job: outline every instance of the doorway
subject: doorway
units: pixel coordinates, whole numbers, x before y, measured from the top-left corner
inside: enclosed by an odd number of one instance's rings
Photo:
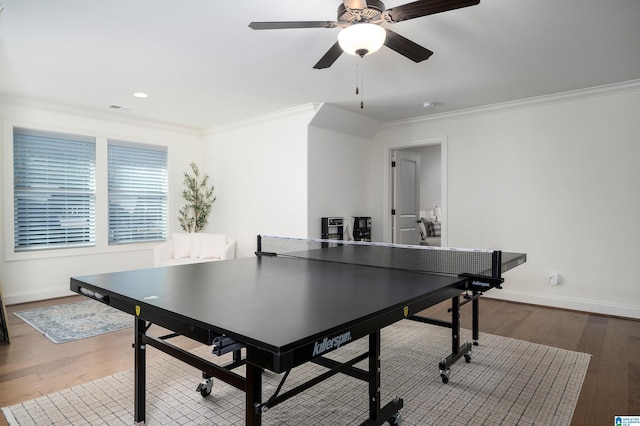
[[[420,208],[421,158],[420,154],[409,149],[392,150],[391,174],[392,184],[392,211],[391,215],[392,237],[392,242],[397,244],[414,245],[420,244],[421,237],[419,224],[420,220],[419,212]]]
[[[384,241],[404,244],[447,245],[447,142],[445,137],[436,139],[420,140],[410,144],[390,144],[385,146],[385,173],[386,189],[383,221],[384,231],[383,237]],[[427,238],[427,229],[423,225],[421,230],[419,221],[422,217],[428,219],[437,214],[436,225],[441,229],[439,238]],[[413,184],[407,181],[413,180],[412,171],[398,171],[399,159],[406,158],[404,166],[415,163],[417,167],[415,173],[415,197],[411,200],[400,200],[401,206],[397,207],[398,196],[407,197],[414,192]],[[396,170],[391,167],[394,157],[396,161]],[[415,161],[410,159],[418,157]]]

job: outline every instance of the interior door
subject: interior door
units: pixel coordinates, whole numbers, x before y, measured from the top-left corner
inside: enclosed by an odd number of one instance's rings
[[[420,237],[418,225],[419,216],[420,172],[420,155],[404,150],[394,150],[392,156],[392,233],[393,243],[415,245],[420,244]]]

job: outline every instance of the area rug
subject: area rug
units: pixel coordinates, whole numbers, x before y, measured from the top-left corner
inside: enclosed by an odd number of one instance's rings
[[[55,343],[64,343],[97,335],[119,330],[133,326],[133,317],[95,300],[87,299],[88,300],[15,312],[13,313]]]
[[[406,425],[569,425],[572,417],[590,359],[590,355],[487,334],[481,334],[481,345],[474,348],[471,363],[459,362],[452,367],[449,384],[442,384],[437,365],[450,347],[450,330],[411,321],[404,320],[382,330],[382,405],[397,396],[404,398],[404,408],[400,411]],[[166,357],[147,365],[147,384],[146,425],[244,425],[244,394],[218,380],[214,381],[212,393],[204,399],[196,389],[202,375],[193,368],[177,360]],[[133,371],[127,371],[3,409],[10,425],[133,425]],[[262,414],[263,425],[339,425],[358,424],[368,417],[367,384],[346,376],[338,375]],[[292,371],[282,391],[313,376],[324,369],[314,365],[304,365]],[[362,339],[331,353],[336,359],[345,360],[367,349],[367,339]],[[265,371],[263,400],[269,399],[278,385],[281,375]],[[210,354],[210,347],[200,347],[193,352],[218,362],[229,362],[227,356],[218,358]]]

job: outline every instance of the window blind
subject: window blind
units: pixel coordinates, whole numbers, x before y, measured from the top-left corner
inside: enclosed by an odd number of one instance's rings
[[[14,132],[14,251],[21,251],[90,246],[95,245],[95,140],[87,137],[40,132],[16,128]]]
[[[157,147],[142,147],[124,142],[109,141],[108,150],[109,244],[116,244],[163,240],[167,239],[167,153],[165,148]]]

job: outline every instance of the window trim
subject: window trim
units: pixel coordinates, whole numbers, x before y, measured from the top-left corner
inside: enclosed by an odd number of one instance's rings
[[[113,136],[109,133],[65,126],[48,125],[44,126],[35,122],[2,118],[3,172],[2,179],[4,231],[4,261],[17,261],[60,258],[91,255],[110,254],[146,251],[157,245],[159,241],[114,245],[108,245],[108,226],[107,155],[107,147],[108,139],[119,140],[130,140],[142,145],[164,147],[167,151],[167,172],[168,176],[167,197],[167,235],[171,235],[172,229],[171,213],[173,202],[171,176],[171,154],[172,148],[170,144],[162,140],[148,140],[138,137],[129,137],[118,134]],[[16,252],[14,248],[14,223],[13,202],[14,198],[13,165],[13,135],[14,127],[47,133],[54,133],[76,135],[88,135],[96,139],[96,245],[92,247],[85,247],[45,250],[39,250]],[[104,219],[100,219],[101,214]]]

